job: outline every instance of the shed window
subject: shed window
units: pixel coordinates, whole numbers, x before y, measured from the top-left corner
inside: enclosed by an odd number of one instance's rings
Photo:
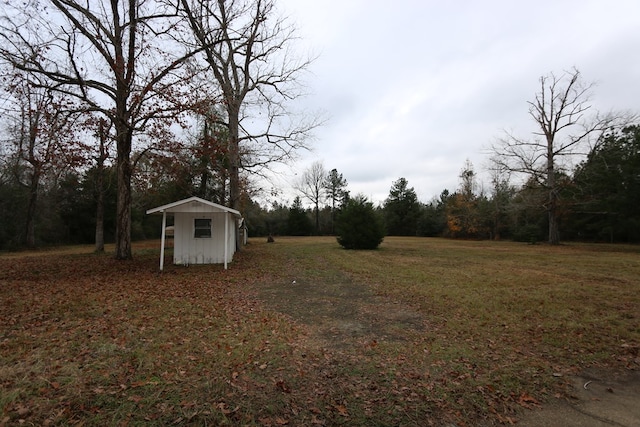
[[[194,220],[194,238],[211,238],[211,219],[198,219],[198,218]]]

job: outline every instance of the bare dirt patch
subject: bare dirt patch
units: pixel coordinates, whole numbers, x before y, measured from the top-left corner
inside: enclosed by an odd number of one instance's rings
[[[371,342],[395,342],[407,340],[410,335],[425,330],[425,322],[421,314],[407,306],[377,295],[370,285],[355,282],[346,275],[334,272],[327,276],[316,278],[300,277],[300,274],[293,274],[291,280],[286,279],[257,287],[258,296],[270,307],[289,316],[294,320],[312,327],[328,348],[344,348],[354,343]]]

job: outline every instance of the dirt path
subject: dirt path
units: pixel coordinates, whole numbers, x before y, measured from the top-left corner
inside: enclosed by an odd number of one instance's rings
[[[330,272],[320,283],[310,278],[300,277],[300,274],[292,274],[292,279],[265,285],[258,289],[259,295],[268,305],[302,323],[313,327],[328,348],[343,348],[365,341],[401,341],[407,339],[407,335],[421,331],[425,328],[423,316],[414,310],[376,295],[374,289],[366,285],[355,283],[342,273]]]

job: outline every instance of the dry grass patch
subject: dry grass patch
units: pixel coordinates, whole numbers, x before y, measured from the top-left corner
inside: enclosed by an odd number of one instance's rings
[[[336,324],[350,312],[349,320],[362,325],[357,333],[332,334],[338,351],[359,358],[358,365],[374,372],[383,360],[396,360],[388,365],[403,370],[398,388],[416,393],[419,398],[407,401],[399,397],[391,402],[426,417],[436,408],[454,416],[459,421],[482,418],[485,423],[515,420],[518,407],[531,407],[547,399],[563,395],[567,376],[588,367],[611,369],[635,369],[639,368],[640,320],[637,308],[640,304],[640,265],[637,260],[639,248],[634,246],[568,245],[557,247],[500,242],[474,242],[411,238],[387,238],[378,251],[345,251],[336,247],[331,239],[309,238],[305,239],[281,239],[277,245],[266,248],[264,259],[272,263],[286,263],[285,275],[278,285],[264,285],[262,296],[278,309],[321,329],[322,345],[332,348],[326,339],[327,319],[334,319],[328,332],[335,332]],[[311,307],[300,302],[309,297],[305,287],[316,287],[318,296]],[[288,279],[303,279],[303,287],[287,287]],[[323,293],[330,292],[324,312],[315,306],[321,305]],[[362,351],[365,342],[376,343],[371,352]],[[334,308],[344,316],[330,316]],[[340,293],[348,297],[339,301]]]
[[[120,262],[76,249],[59,254],[52,250],[35,256],[0,256],[0,424],[30,423],[37,425],[325,425],[489,425],[516,420],[521,409],[563,395],[567,374],[585,369],[638,369],[640,336],[640,266],[637,247],[578,245],[555,247],[496,242],[463,242],[435,239],[387,238],[378,251],[345,251],[331,238],[281,238],[271,245],[255,239],[236,258],[227,272],[220,266],[168,267],[162,275],[157,272],[157,246],[140,247],[134,261]]]

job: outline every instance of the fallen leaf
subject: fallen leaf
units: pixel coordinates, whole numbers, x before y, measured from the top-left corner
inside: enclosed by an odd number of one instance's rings
[[[22,405],[18,405],[16,409],[17,412],[20,417],[24,416],[30,413],[30,409],[27,407]]]
[[[334,405],[335,408],[341,416],[348,417],[348,413],[347,408],[343,405]]]
[[[276,382],[276,387],[285,393],[291,393],[291,389],[289,385],[285,382],[282,380],[280,380]]]
[[[311,423],[315,425],[325,425],[325,421],[317,418],[316,415],[312,415],[312,418]]]
[[[228,415],[232,413],[232,411],[228,409],[228,407],[226,403],[222,402],[217,405],[217,406],[220,411],[225,415]]]
[[[532,404],[533,405],[537,406],[540,404],[538,400],[524,392],[519,396],[518,402],[522,407],[530,408]]]

